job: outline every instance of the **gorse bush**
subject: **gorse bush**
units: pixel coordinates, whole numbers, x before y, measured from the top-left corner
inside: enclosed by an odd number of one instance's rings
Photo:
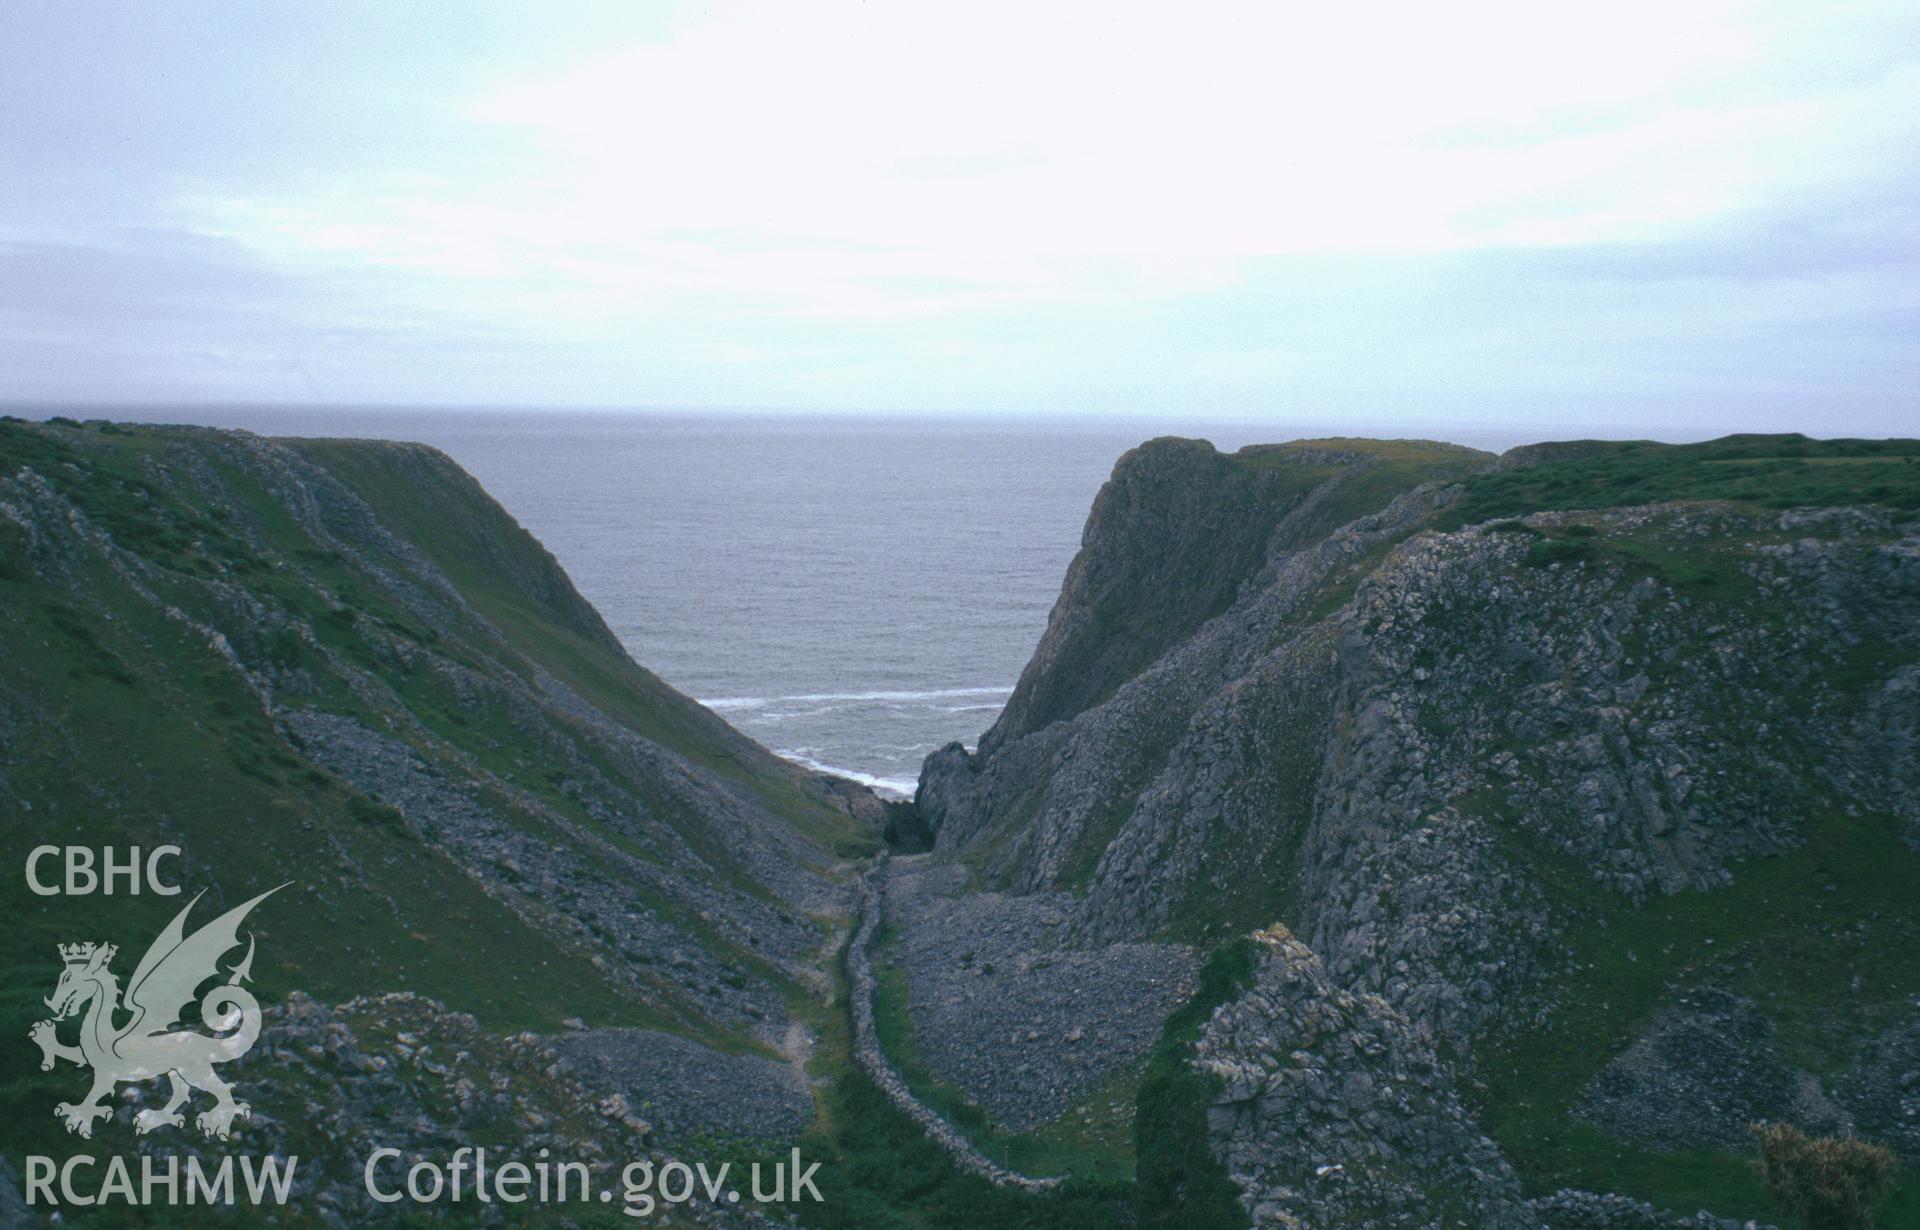
[[[1886,1195],[1898,1165],[1895,1155],[1888,1148],[1851,1138],[1811,1137],[1787,1124],[1755,1124],[1752,1129],[1762,1154],[1754,1166],[1773,1201],[1784,1213],[1797,1219],[1806,1230],[1871,1230],[1873,1210]]]

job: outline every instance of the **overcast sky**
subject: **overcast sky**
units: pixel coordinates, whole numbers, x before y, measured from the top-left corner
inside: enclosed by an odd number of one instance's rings
[[[1329,4],[733,4],[100,3],[49,0],[0,7],[0,401],[736,406],[868,410],[1296,416],[1375,429],[1409,423],[1536,423],[1657,437],[1741,429],[1920,433],[1920,5],[1889,3]]]

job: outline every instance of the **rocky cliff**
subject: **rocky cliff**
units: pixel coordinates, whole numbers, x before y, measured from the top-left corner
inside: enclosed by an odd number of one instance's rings
[[[1282,924],[1247,998],[1219,1012],[1196,1051],[1222,1078],[1212,1146],[1261,1222],[1304,1225],[1522,1224],[1526,1196],[1565,1184],[1744,1216],[1767,1208],[1739,1158],[1747,1122],[1779,1117],[1914,1148],[1920,879],[1915,696],[1920,680],[1920,446],[1740,436],[1702,446],[1574,444],[1519,450],[1500,459],[1423,445],[1325,441],[1221,455],[1198,441],[1153,441],[1125,457],[1099,499],[1045,636],[1010,705],[973,755],[955,744],[928,759],[917,802],[937,852],[1001,893],[1049,894],[1068,947],[1211,939]],[[1706,1044],[1738,1019],[1740,1044]]]

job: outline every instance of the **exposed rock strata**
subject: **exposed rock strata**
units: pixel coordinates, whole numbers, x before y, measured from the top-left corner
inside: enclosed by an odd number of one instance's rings
[[[1078,895],[1060,930],[1070,946],[1209,935],[1284,920],[1312,963],[1313,998],[1395,1053],[1443,1056],[1418,1122],[1472,1105],[1475,1056],[1487,1041],[1553,1021],[1574,950],[1610,913],[1733,884],[1745,863],[1794,852],[1833,818],[1889,817],[1917,849],[1913,748],[1920,745],[1920,521],[1858,508],[1762,513],[1713,504],[1649,504],[1439,530],[1461,489],[1436,481],[1309,539],[1290,533],[1286,501],[1250,519],[1272,535],[1255,568],[1232,539],[1227,602],[1172,606],[1152,588],[1167,567],[1165,544],[1191,544],[1211,533],[1219,503],[1249,490],[1192,443],[1154,442],[1126,458],[1089,521],[1087,541],[1018,694],[976,755],[955,744],[927,759],[916,801],[941,857],[970,863],[993,888],[1046,900],[1065,889]],[[1689,1109],[1686,1081],[1642,1080],[1622,1110],[1670,1145],[1729,1146],[1727,1118],[1773,1110],[1842,1123],[1856,1106],[1903,1149],[1905,1035],[1894,1028],[1859,1061],[1807,1089],[1787,1066],[1768,1096]],[[1315,1203],[1259,1159],[1294,1158],[1282,1140],[1321,1141],[1321,1108],[1307,1100],[1257,1097],[1260,1112],[1222,1116],[1218,1144],[1254,1205],[1301,1216]],[[1369,1190],[1407,1210],[1443,1179],[1441,1149],[1399,1132],[1399,1103],[1355,1082],[1354,1137],[1404,1160]],[[1496,1156],[1464,1187],[1482,1218],[1519,1209]],[[1139,605],[1139,627],[1112,613],[1117,594]],[[1137,574],[1117,562],[1145,539]],[[1212,483],[1183,502],[1166,486]]]

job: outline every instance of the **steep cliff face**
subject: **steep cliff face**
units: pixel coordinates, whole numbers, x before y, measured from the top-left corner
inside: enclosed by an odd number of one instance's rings
[[[1021,890],[1086,884],[1116,833],[1142,808],[1153,808],[1159,768],[1170,758],[1217,765],[1221,783],[1250,771],[1302,804],[1298,734],[1322,727],[1329,692],[1315,670],[1329,659],[1326,647],[1278,644],[1283,635],[1369,560],[1434,513],[1434,495],[1420,485],[1480,468],[1491,458],[1450,446],[1344,441],[1249,449],[1225,458],[1201,442],[1155,441],[1127,455],[1096,503],[1087,538],[1042,643],[1002,718],[973,757],[954,745],[929,758],[916,799],[942,850],[981,851],[992,874]],[[1141,546],[1162,531],[1178,543],[1182,570],[1197,575],[1224,507],[1235,510],[1230,518],[1265,534],[1257,550],[1233,549],[1239,564],[1222,571],[1206,601],[1185,600],[1171,564],[1128,570],[1113,562],[1139,551],[1158,561],[1164,557]],[[1270,722],[1234,725],[1233,744],[1250,737],[1259,746],[1184,748],[1194,716],[1208,706],[1232,705],[1259,678],[1283,692]],[[1141,889],[1141,905],[1169,921],[1197,891],[1208,894],[1207,920],[1222,917],[1218,892],[1263,891],[1255,885],[1187,885],[1169,878],[1164,868],[1149,877],[1121,875]],[[1103,656],[1111,662],[1144,660],[1129,678],[1096,689],[1111,694],[1097,704],[1072,672],[1095,654],[1083,646],[1102,636],[1122,644]],[[1126,492],[1163,487],[1181,476],[1201,485],[1185,499],[1165,493],[1153,516],[1114,517],[1114,506],[1140,507]],[[1110,612],[1100,621],[1079,611],[1095,574],[1130,578],[1097,591]],[[1231,810],[1244,789],[1209,796],[1207,806]],[[1196,816],[1188,839],[1227,837]],[[1289,669],[1258,660],[1271,650],[1290,659]],[[1038,713],[1057,717],[1036,726]]]
[[[1152,592],[1156,565],[1133,582],[1148,633],[1136,636],[1117,592],[1086,584],[1152,526],[1098,512],[1023,691],[976,757],[950,747],[928,761],[918,802],[942,853],[1019,892],[1073,891],[1065,932],[1077,944],[1216,936],[1281,923],[1293,933],[1264,964],[1250,1000],[1287,1006],[1267,1030],[1217,1021],[1212,1056],[1222,1072],[1268,1072],[1273,1091],[1337,1085],[1351,1130],[1330,1137],[1314,1099],[1228,1088],[1215,1142],[1252,1207],[1314,1225],[1313,1208],[1341,1210],[1342,1225],[1395,1224],[1436,1200],[1437,1185],[1469,1194],[1476,1225],[1519,1208],[1509,1158],[1527,1183],[1625,1187],[1662,1203],[1713,1198],[1763,1212],[1736,1159],[1703,1162],[1693,1178],[1659,1158],[1671,1147],[1737,1152],[1745,1122],[1802,1106],[1805,1117],[1906,1143],[1911,1107],[1884,1092],[1911,1071],[1920,860],[1914,816],[1914,689],[1920,646],[1920,538],[1913,445],[1737,438],[1709,446],[1549,445],[1411,482],[1335,525],[1290,534],[1288,514],[1256,519],[1270,535],[1256,568],[1234,565],[1231,601],[1172,602]],[[1503,1149],[1470,1180],[1436,1178],[1441,1133],[1406,1128],[1407,1105],[1371,1055],[1428,1047],[1440,1074],[1416,1116],[1490,1133]],[[1157,473],[1202,475],[1191,444],[1154,443],[1128,456],[1100,504],[1132,508]],[[1714,1048],[1662,1044],[1712,1032],[1695,1020],[1731,996],[1757,1019],[1751,1053],[1731,1075]],[[1299,1021],[1339,1033],[1366,1079],[1300,1076]],[[1066,663],[1143,663],[1090,694],[1057,679]],[[1168,540],[1199,550],[1184,510],[1211,500],[1159,496]],[[1345,1176],[1343,1186],[1310,1182],[1307,1152]],[[1711,1110],[1682,1103],[1717,1087]],[[1673,1070],[1649,1077],[1649,1053]],[[1125,644],[1102,652],[1097,629]]]
[[[1487,458],[1470,450],[1431,444],[1387,451],[1374,442],[1331,441],[1289,446],[1258,446],[1228,457],[1202,442],[1163,437],[1123,455],[1097,498],[1042,640],[1001,716],[980,742],[983,754],[1096,705],[1233,604],[1241,588],[1277,554],[1306,546],[1413,482],[1466,471]]]
[[[682,1030],[728,1046],[778,1045],[795,991],[820,981],[818,953],[836,934],[815,919],[845,909],[834,868],[870,836],[850,815],[848,787],[817,780],[780,761],[635,664],[548,554],[447,457],[421,446],[349,441],[268,441],[239,432],[0,423],[0,800],[9,866],[40,842],[183,847],[179,880],[230,902],[287,879],[294,883],[260,916],[263,999],[297,988],[329,1002],[395,990],[428,994],[499,1029],[567,1020]],[[58,972],[53,945],[84,937],[131,943],[156,933],[179,902],[150,896],[49,901],[28,895],[18,874],[5,881],[8,1030]]]

